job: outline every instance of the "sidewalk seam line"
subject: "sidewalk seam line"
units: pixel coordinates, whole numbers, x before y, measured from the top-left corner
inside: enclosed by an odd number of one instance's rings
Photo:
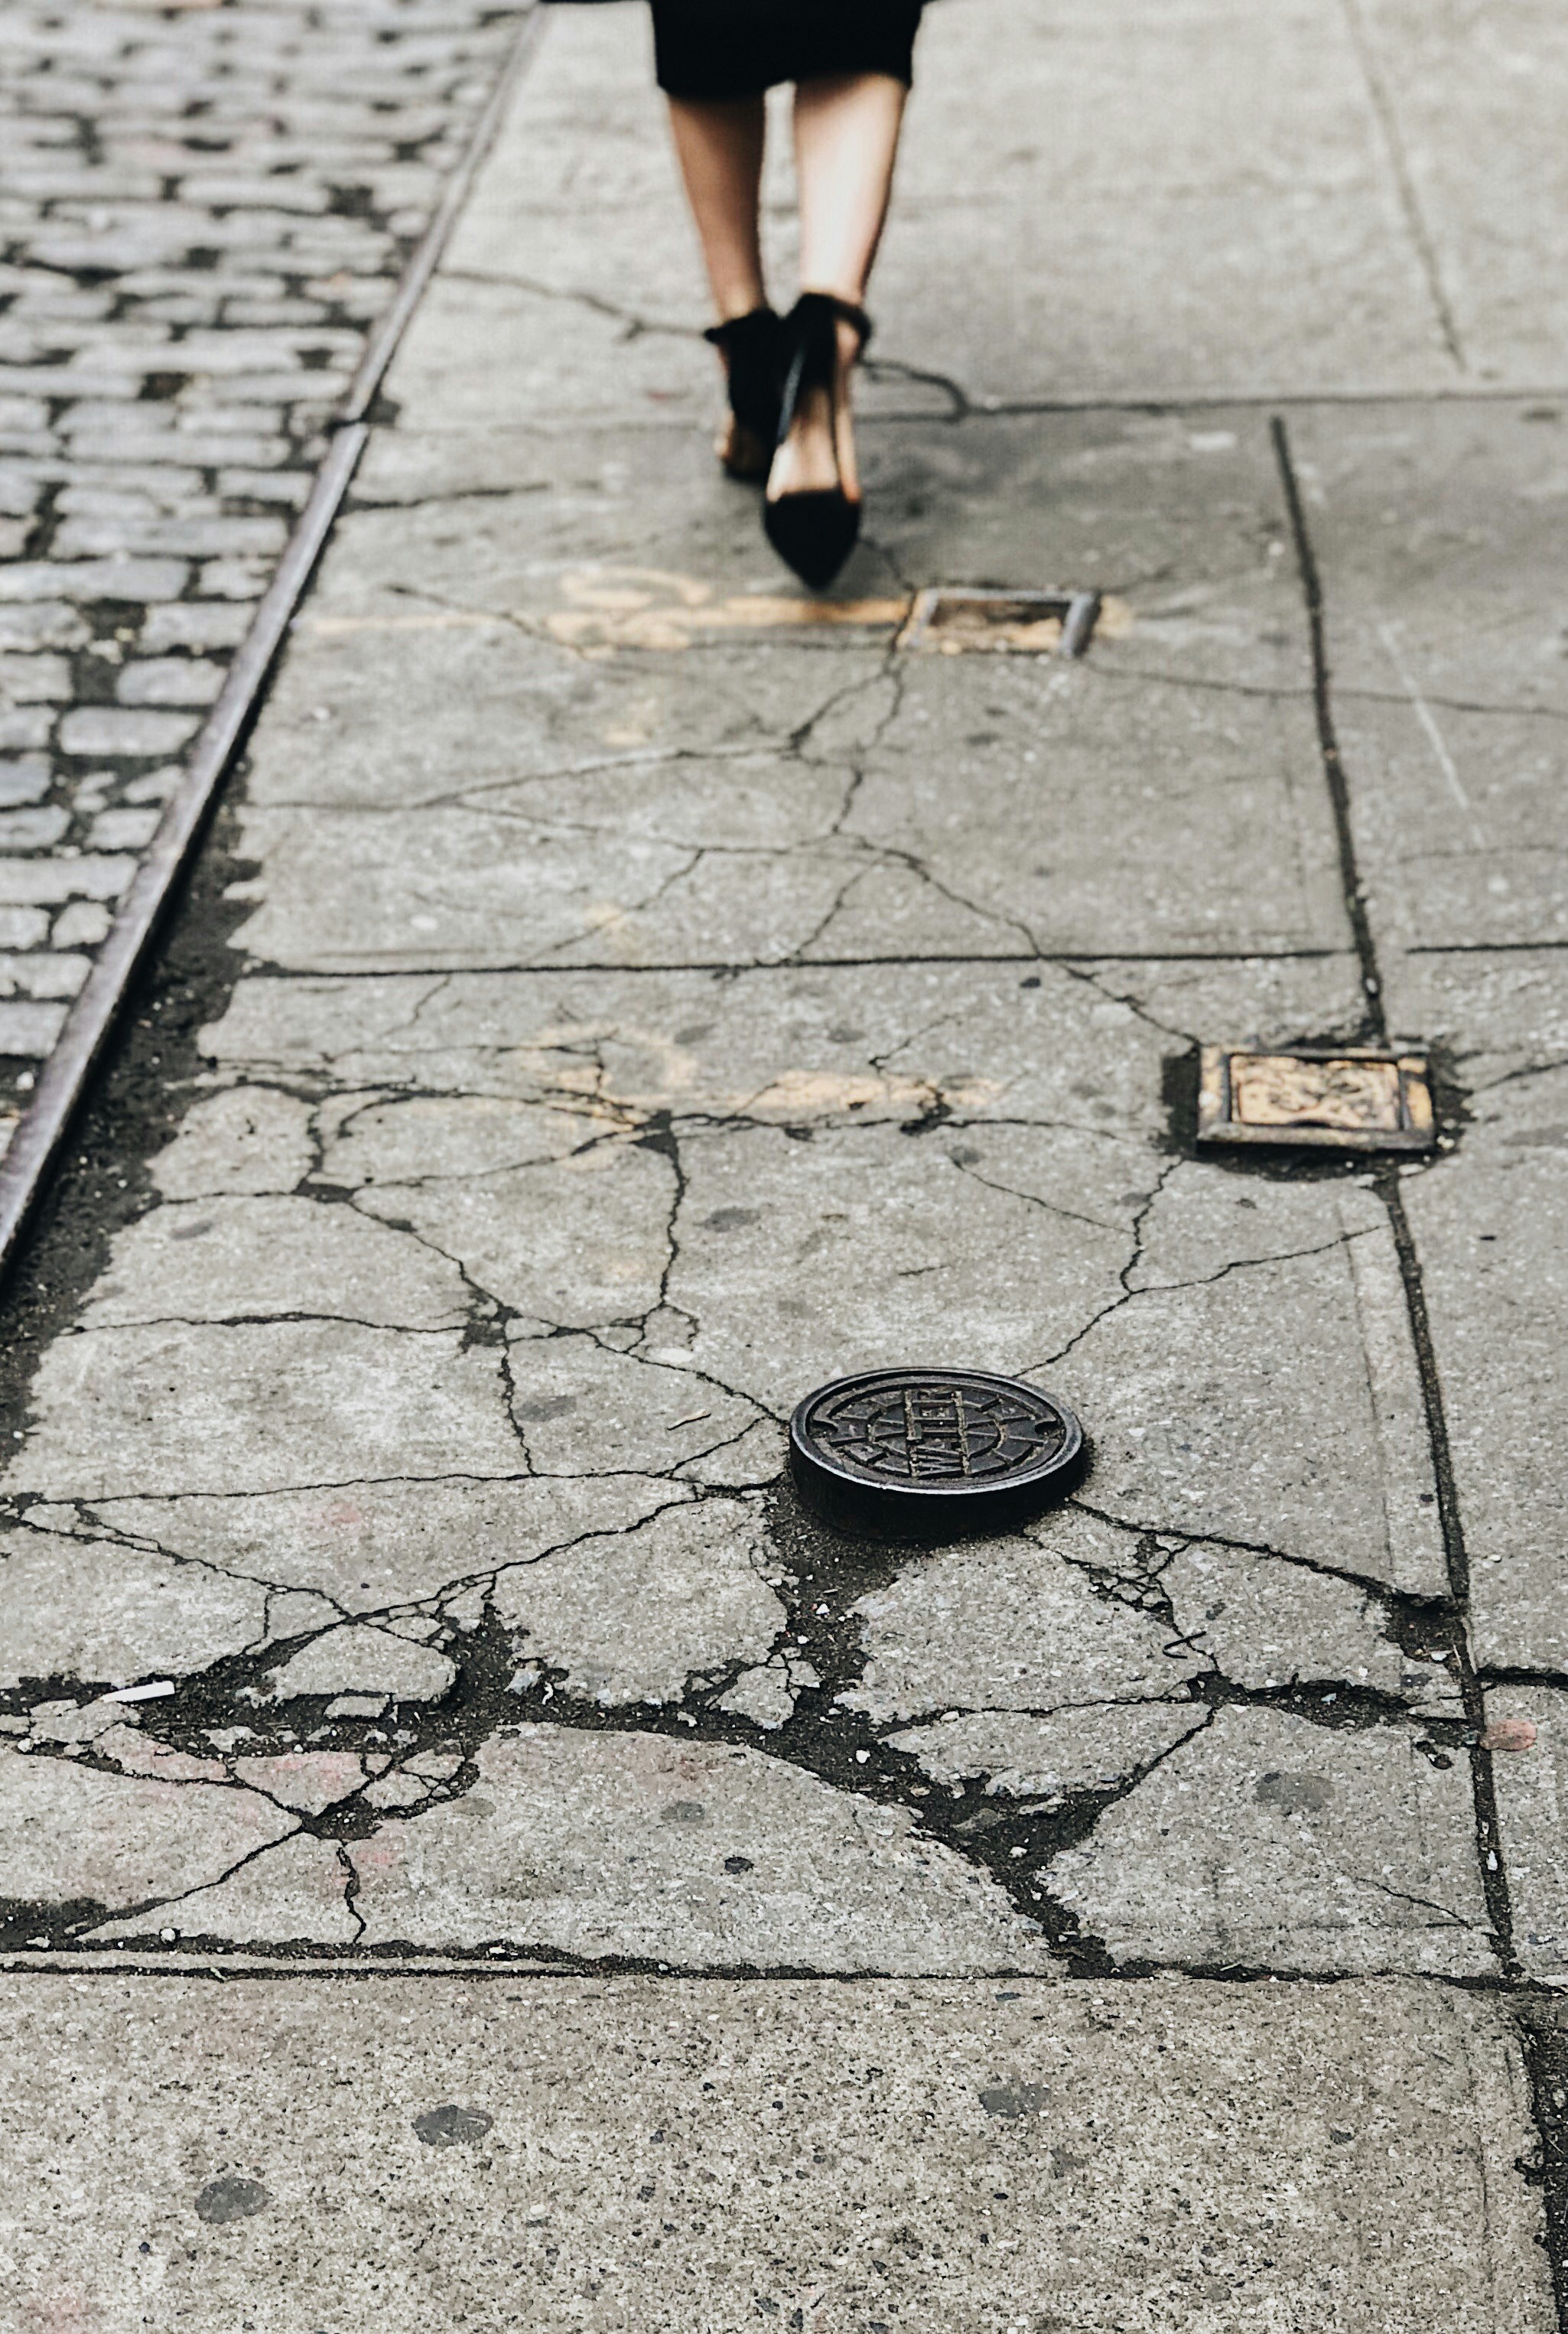
[[[1452,361],[1463,374],[1471,372],[1442,275],[1436,248],[1421,206],[1390,89],[1376,57],[1361,0],[1341,0],[1341,9],[1371,105],[1383,140],[1406,228],[1415,251],[1442,341]]]
[[[1350,792],[1333,719],[1323,593],[1284,420],[1276,413],[1269,425],[1307,613],[1313,697],[1323,767],[1339,845],[1342,888],[1367,1000],[1369,1029],[1374,1043],[1385,1046],[1390,1043],[1384,989],[1357,861]],[[1457,1650],[1467,1717],[1478,1737],[1486,1726],[1485,1704],[1468,1640],[1469,1567],[1442,1388],[1434,1348],[1420,1260],[1404,1203],[1398,1165],[1389,1161],[1377,1171],[1377,1186],[1395,1240],[1420,1391],[1451,1591],[1458,1614]],[[1504,1975],[1515,1982],[1524,1975],[1514,1949],[1512,1911],[1499,1828],[1491,1754],[1477,1739],[1469,1752],[1480,1879]]]

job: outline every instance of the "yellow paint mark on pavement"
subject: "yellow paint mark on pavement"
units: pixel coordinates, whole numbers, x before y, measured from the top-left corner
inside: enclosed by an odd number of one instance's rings
[[[702,640],[742,633],[844,632],[896,634],[907,624],[915,603],[913,593],[821,601],[782,593],[719,593],[710,583],[678,571],[593,565],[567,571],[559,579],[560,607],[498,612],[452,609],[357,616],[321,616],[305,619],[301,628],[321,635],[474,629],[504,625],[534,633],[586,658],[599,660],[627,650],[679,654]],[[976,619],[948,622],[919,645],[932,653],[1053,653],[1061,637],[1061,620],[1053,617],[1003,623]],[[1125,602],[1111,597],[1102,601],[1095,638],[1121,638],[1131,625],[1131,612]]]

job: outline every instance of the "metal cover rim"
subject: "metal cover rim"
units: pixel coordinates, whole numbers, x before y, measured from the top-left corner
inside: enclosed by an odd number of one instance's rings
[[[1328,1149],[1350,1154],[1431,1153],[1438,1145],[1427,1053],[1419,1047],[1316,1046],[1282,1043],[1275,1046],[1204,1045],[1200,1049],[1196,1140],[1199,1147],[1269,1145]],[[1399,1124],[1392,1126],[1342,1122],[1336,1124],[1307,1116],[1282,1121],[1245,1120],[1235,1115],[1234,1065],[1261,1059],[1290,1063],[1365,1064],[1387,1067],[1396,1075]]]
[[[794,1471],[811,1486],[832,1491],[839,1500],[928,1510],[931,1505],[981,1508],[992,1502],[1013,1502],[1036,1492],[1044,1497],[1081,1455],[1083,1444],[1082,1428],[1074,1412],[1058,1396],[1043,1388],[998,1374],[944,1365],[923,1367],[906,1365],[859,1373],[828,1382],[812,1391],[797,1404],[789,1423],[789,1445]],[[1033,1461],[987,1477],[962,1476],[957,1479],[913,1480],[854,1466],[822,1447],[811,1432],[813,1414],[830,1400],[851,1398],[857,1391],[886,1387],[890,1393],[912,1386],[974,1388],[1012,1396],[1037,1413],[1050,1413],[1060,1430],[1060,1440],[1051,1451]]]

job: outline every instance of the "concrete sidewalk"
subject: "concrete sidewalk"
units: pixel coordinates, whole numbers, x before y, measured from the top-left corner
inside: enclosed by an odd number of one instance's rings
[[[1568,911],[1558,836],[1568,634],[1556,512],[1568,487],[1568,307],[1553,262],[1568,34],[1544,8],[1196,7],[1177,14],[948,0],[933,10],[863,400],[870,536],[830,612],[800,602],[707,449],[716,380],[634,7],[560,11],[389,382],[387,410],[188,905],[31,1259],[14,1317],[0,1796],[5,2042],[21,2096],[0,2217],[17,2329],[332,2334],[374,2307],[387,2325],[983,2334],[1547,2334],[1568,2203],[1557,1987],[1568,1982],[1563,1322]],[[783,1477],[783,1421],[813,1384],[878,1363],[951,1360],[1043,1379],[1084,1415],[1094,1461],[1074,1500],[1018,1534],[922,1553],[835,1537],[801,1512]],[[1391,1036],[1432,1046],[1445,1145],[1430,1163],[1215,1163],[1192,1146],[1197,1046]],[[1084,661],[899,645],[912,592],[938,583],[1101,588],[1107,613]]]

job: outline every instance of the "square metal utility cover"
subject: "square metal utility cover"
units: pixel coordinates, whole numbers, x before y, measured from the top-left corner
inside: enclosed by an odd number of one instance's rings
[[[919,591],[899,638],[899,648],[928,653],[1047,653],[1075,660],[1086,651],[1101,611],[1101,595],[1093,592],[1041,592],[933,586]]]
[[[1270,1053],[1211,1046],[1202,1048],[1198,1128],[1198,1143],[1312,1145],[1356,1152],[1429,1152],[1437,1140],[1426,1061],[1422,1056],[1361,1048],[1301,1048]]]

